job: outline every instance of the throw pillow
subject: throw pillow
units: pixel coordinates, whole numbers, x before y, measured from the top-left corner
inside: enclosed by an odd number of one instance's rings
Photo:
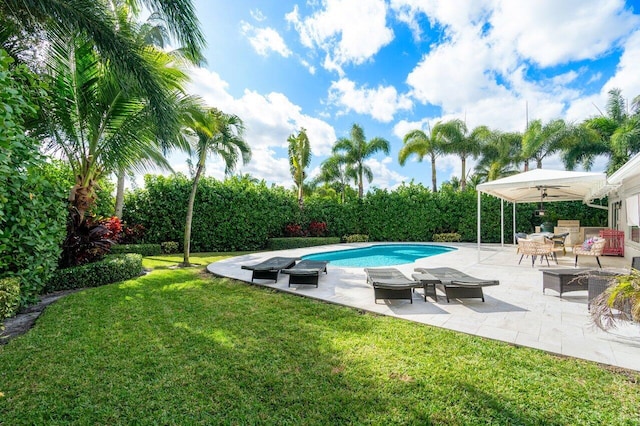
[[[594,238],[588,238],[582,245],[582,249],[586,251],[590,251],[595,241],[594,242]]]

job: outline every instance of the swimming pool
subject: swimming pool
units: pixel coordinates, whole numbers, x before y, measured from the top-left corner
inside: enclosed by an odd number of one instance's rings
[[[329,261],[332,265],[344,267],[370,267],[389,266],[412,263],[419,259],[457,250],[455,248],[424,244],[383,244],[366,247],[318,253],[302,256],[303,259]]]

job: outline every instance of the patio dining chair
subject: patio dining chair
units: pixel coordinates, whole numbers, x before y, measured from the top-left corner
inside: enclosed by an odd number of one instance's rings
[[[531,256],[532,262],[532,267],[533,267],[538,256],[540,256],[541,262],[545,258],[548,266],[550,266],[548,256],[554,256],[554,242],[548,239],[536,240],[520,238],[518,241],[518,247],[521,257],[518,264],[520,264],[524,256]]]

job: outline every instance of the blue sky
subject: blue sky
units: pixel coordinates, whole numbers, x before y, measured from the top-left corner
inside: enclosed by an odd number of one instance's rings
[[[439,120],[465,119],[470,129],[481,124],[504,131],[524,131],[527,111],[530,120],[562,118],[578,122],[604,111],[608,90],[617,87],[628,99],[640,94],[640,1],[603,0],[362,0],[256,1],[193,0],[208,43],[205,67],[191,70],[192,82],[188,90],[203,97],[208,104],[243,118],[247,129],[245,136],[253,151],[252,162],[236,170],[279,185],[293,187],[287,158],[287,137],[306,127],[314,156],[308,172],[313,177],[338,137],[347,136],[353,122],[363,126],[367,138],[385,137],[392,147],[389,155],[380,154],[368,160],[375,177],[369,186],[392,188],[411,180],[430,186],[430,164],[411,160],[402,168],[397,160],[404,133],[417,128],[425,130]],[[460,160],[456,157],[440,157],[437,162],[439,183],[460,175]],[[207,175],[223,179],[223,166],[212,157],[207,165]],[[184,156],[176,154],[170,160],[176,171],[188,171]],[[563,169],[558,157],[545,160],[543,168]],[[593,171],[601,171],[604,162],[599,162]],[[467,167],[472,169],[475,161],[468,161]]]

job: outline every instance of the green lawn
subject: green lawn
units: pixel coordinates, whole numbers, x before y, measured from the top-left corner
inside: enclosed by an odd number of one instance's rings
[[[30,332],[0,347],[0,424],[12,425],[75,424],[157,424],[178,425],[201,424],[477,424],[638,425],[640,417],[640,374],[619,374],[589,362],[552,356],[541,352],[396,319],[369,314],[226,279],[211,278],[199,268],[159,269],[181,262],[181,256],[145,258],[145,267],[157,267],[152,273],[138,279],[74,293],[49,306]],[[193,256],[205,262],[222,258],[219,254]]]

